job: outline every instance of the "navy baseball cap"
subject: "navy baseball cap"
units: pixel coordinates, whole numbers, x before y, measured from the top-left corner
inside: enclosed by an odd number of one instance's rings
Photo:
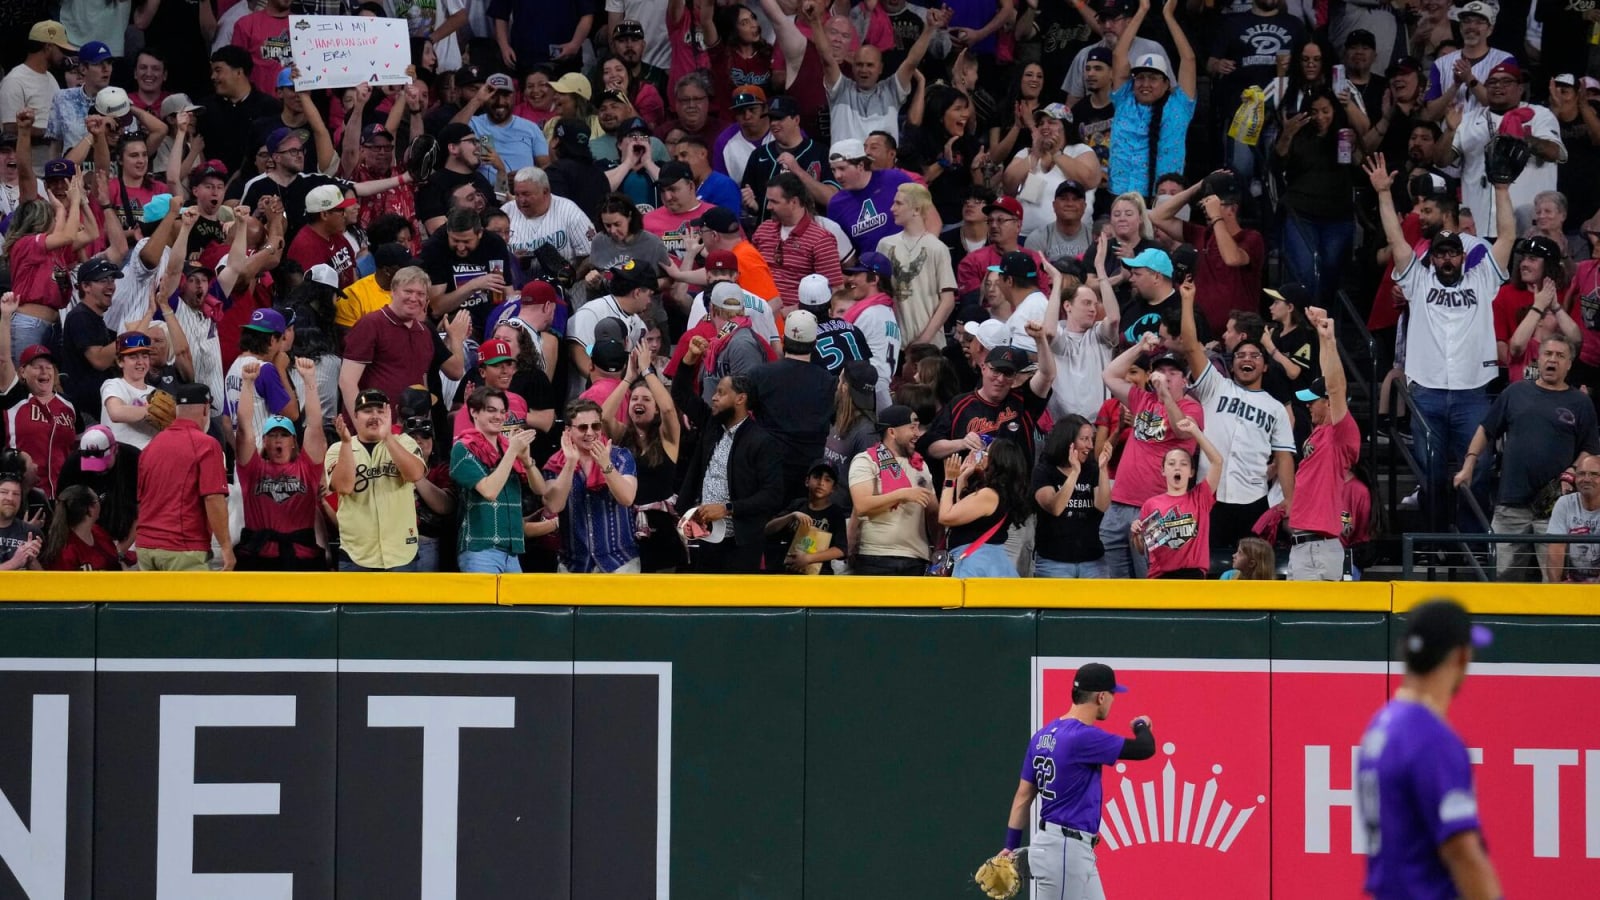
[[[688,164],[674,160],[659,165],[657,182],[657,187],[665,187],[681,181],[694,181],[693,174]]]
[[[648,124],[643,118],[635,116],[625,121],[619,131],[619,134],[625,136],[638,134],[648,136],[652,133]]]
[[[738,218],[731,210],[721,206],[713,206],[689,224],[693,227],[702,228],[721,234],[733,234],[739,232],[740,226]],[[663,183],[670,183],[665,181],[666,176],[663,171]]]
[[[77,166],[74,161],[64,158],[56,158],[45,163],[43,174],[44,179],[61,178],[71,178],[77,173]]]
[[[800,111],[798,104],[793,98],[786,95],[778,95],[768,100],[768,114],[771,119],[776,119],[800,116]]]
[[[1077,691],[1127,693],[1127,687],[1117,683],[1114,671],[1110,666],[1102,663],[1088,663],[1079,667],[1074,678],[1073,689]]]
[[[1091,62],[1098,62],[1110,66],[1114,63],[1111,50],[1103,46],[1096,45],[1090,48],[1085,60],[1086,63]]]
[[[1492,632],[1486,627],[1472,624],[1464,608],[1456,602],[1448,599],[1434,599],[1413,608],[1407,615],[1406,632],[1401,644],[1401,652],[1408,670],[1424,675],[1438,666],[1449,653],[1460,647],[1467,646],[1479,649],[1492,645]]]
[[[123,272],[121,267],[105,258],[97,256],[85,261],[78,266],[77,273],[77,280],[79,284],[83,284],[106,279],[119,279],[123,277]]]
[[[1312,382],[1309,387],[1296,392],[1296,398],[1302,402],[1308,403],[1327,398],[1328,394],[1325,380],[1319,377]]]
[[[177,405],[209,405],[212,401],[212,396],[208,386],[203,383],[192,383],[175,385],[172,392]]]
[[[569,141],[579,146],[587,148],[590,142],[591,134],[589,125],[581,119],[573,118],[564,118],[557,121],[552,132],[552,136],[563,141]]]
[[[991,349],[986,357],[985,361],[992,369],[1007,375],[1014,375],[1027,367],[1030,363],[1027,352],[1018,347],[1008,346],[999,346]]]
[[[380,123],[367,123],[360,132],[360,142],[363,146],[370,145],[380,139],[386,139],[392,144],[395,140],[393,135]]]
[[[1000,274],[1017,279],[1036,279],[1039,273],[1032,257],[1022,251],[1013,251],[1005,254],[997,265],[987,267],[988,271]]]
[[[887,280],[893,277],[893,264],[885,255],[872,251],[864,253],[860,254],[856,262],[844,269],[844,274],[856,274],[870,272],[878,275],[880,279]]]

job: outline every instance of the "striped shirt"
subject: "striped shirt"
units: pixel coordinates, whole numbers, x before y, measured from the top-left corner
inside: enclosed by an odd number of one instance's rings
[[[630,508],[618,503],[606,484],[592,489],[587,483],[583,469],[579,467],[572,474],[573,481],[562,522],[562,564],[571,572],[611,572],[640,557],[634,535],[634,523]],[[637,472],[634,456],[625,449],[613,447],[610,451],[610,460],[620,476],[636,476]],[[560,469],[546,467],[544,475],[548,479],[557,478]]]
[[[837,244],[833,237],[809,215],[805,215],[784,239],[782,225],[771,217],[756,229],[750,241],[767,261],[780,298],[785,305],[798,304],[798,284],[806,275],[817,273],[827,278],[830,285],[837,286],[843,281]]]

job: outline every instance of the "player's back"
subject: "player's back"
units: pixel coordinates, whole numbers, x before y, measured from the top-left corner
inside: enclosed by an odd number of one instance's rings
[[[1366,830],[1368,859],[1365,891],[1380,900],[1450,900],[1458,893],[1437,849],[1449,838],[1463,831],[1480,829],[1470,763],[1465,746],[1446,722],[1424,705],[1396,698],[1375,715],[1363,737],[1356,775],[1357,809]]]

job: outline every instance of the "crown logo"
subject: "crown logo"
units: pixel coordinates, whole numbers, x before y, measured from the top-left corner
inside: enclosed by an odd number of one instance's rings
[[[1112,851],[1138,844],[1161,843],[1188,843],[1227,852],[1259,806],[1267,801],[1264,795],[1256,795],[1256,806],[1236,810],[1230,802],[1223,800],[1218,804],[1218,778],[1224,769],[1219,763],[1211,766],[1212,777],[1204,783],[1196,806],[1196,783],[1184,780],[1180,790],[1171,758],[1176,752],[1175,743],[1167,742],[1162,747],[1162,753],[1169,758],[1162,770],[1159,788],[1156,780],[1144,781],[1139,786],[1142,809],[1132,780],[1125,777],[1120,781],[1120,801],[1115,797],[1107,801],[1099,835]],[[1125,775],[1127,766],[1119,761],[1115,771]]]

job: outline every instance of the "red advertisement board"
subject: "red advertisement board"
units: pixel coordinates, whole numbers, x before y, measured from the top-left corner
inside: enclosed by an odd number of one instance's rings
[[[1351,779],[1354,753],[1367,722],[1400,679],[1379,662],[1107,658],[1130,691],[1119,697],[1105,726],[1122,734],[1137,714],[1152,717],[1158,746],[1155,758],[1106,768],[1099,869],[1110,896],[1181,896],[1190,900],[1359,897],[1364,870],[1364,841],[1353,827]],[[1600,718],[1588,712],[1600,707],[1600,666],[1477,664],[1451,710],[1451,719],[1474,755],[1484,834],[1507,896],[1578,897],[1600,878]],[[1072,672],[1087,659],[1039,658],[1035,665],[1034,728],[1068,711]]]

